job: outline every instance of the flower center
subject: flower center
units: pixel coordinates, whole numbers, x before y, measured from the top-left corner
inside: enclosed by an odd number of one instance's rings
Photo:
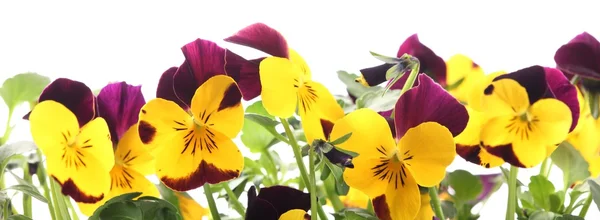
[[[394,149],[394,152],[388,155],[386,150],[382,145],[376,149],[382,154],[379,158],[379,163],[371,168],[374,176],[383,181],[386,181],[397,189],[399,186],[402,187],[405,185],[405,180],[407,177],[407,170],[406,166],[410,166],[410,161],[413,157],[409,150],[402,152],[397,149]]]

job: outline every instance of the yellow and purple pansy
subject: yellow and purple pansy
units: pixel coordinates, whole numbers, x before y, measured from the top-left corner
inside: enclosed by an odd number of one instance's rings
[[[343,110],[338,104],[333,96],[324,85],[311,79],[311,71],[304,59],[295,51],[289,48],[287,42],[280,32],[262,23],[256,23],[241,30],[232,36],[225,39],[225,41],[250,47],[264,52],[273,56],[262,59],[260,63],[259,70],[261,86],[261,96],[265,109],[272,115],[283,118],[290,118],[297,109],[301,118],[307,141],[310,143],[314,140],[324,136],[321,127],[320,120],[327,120],[332,122],[344,116]]]
[[[257,196],[255,187],[253,185],[248,192],[248,202],[245,219],[250,220],[307,220],[311,218],[307,213],[311,206],[310,195],[299,190],[285,186],[277,186],[279,185],[260,189],[260,191]]]
[[[415,86],[401,96],[395,106],[394,125],[394,134],[387,119],[370,109],[360,109],[348,114],[336,122],[331,133],[331,139],[336,139],[348,133],[352,133],[349,140],[337,146],[343,149],[358,153],[357,157],[353,159],[354,168],[344,170],[344,178],[348,185],[362,191],[372,199],[377,216],[381,219],[414,219],[418,214],[421,204],[419,185],[426,187],[431,187],[440,183],[445,175],[445,169],[455,158],[455,146],[453,138],[464,130],[468,120],[468,113],[462,105],[429,77],[424,74],[420,74]]]
[[[556,52],[554,58],[558,68],[570,76],[575,75],[579,75],[586,78],[596,79],[596,80],[600,79],[600,42],[594,37],[587,32],[583,32],[561,47]]]

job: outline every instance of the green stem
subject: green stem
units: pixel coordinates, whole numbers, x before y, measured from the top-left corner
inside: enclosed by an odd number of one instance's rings
[[[420,67],[420,63],[418,61],[414,63],[413,63],[411,67],[411,71],[407,79],[407,80],[403,86],[400,93],[401,95],[405,93],[408,90],[413,87],[415,81],[418,75]],[[391,117],[394,118],[395,116],[395,107],[392,111]]]
[[[373,204],[371,199],[369,199],[367,205],[367,211],[372,214],[374,215],[377,213],[375,213]]]
[[[302,159],[302,156],[300,146],[298,145],[294,135],[287,120],[283,118],[280,118],[281,123],[282,123],[289,140],[291,146],[293,151],[296,162],[300,170],[300,173],[303,181],[306,186],[310,186],[310,182],[308,177],[308,173],[306,169],[306,167]],[[312,187],[307,187],[309,191],[309,193],[312,193],[311,188]]]
[[[328,219],[327,215],[322,208],[322,206],[318,206],[318,212],[319,218],[323,220],[327,220]]]
[[[50,196],[51,192],[48,185],[48,181],[46,181],[45,171],[41,169],[45,169],[42,164],[39,164],[39,167],[37,173],[38,179],[43,188],[45,197],[48,201],[47,203],[50,213],[52,220],[56,220],[57,218],[54,208],[52,197]]]
[[[272,156],[268,149],[269,148],[266,148],[262,150],[262,155],[265,155],[271,164],[276,168],[276,164],[275,161]],[[280,182],[279,181],[276,171],[275,173],[268,173],[271,177],[273,181],[273,184],[276,185]],[[266,170],[268,170],[267,168]]]
[[[335,187],[335,180],[332,174],[330,176],[326,178],[324,182],[324,186],[325,192],[332,205],[335,212],[338,212],[345,208],[344,204],[343,203],[340,199],[336,192]]]
[[[280,134],[274,130],[270,129],[268,129],[271,134],[274,135],[275,138],[282,142],[287,143],[285,144],[290,144],[289,140],[285,137]]]
[[[32,218],[32,197],[24,193],[23,196],[23,209],[24,215],[30,218]],[[30,174],[29,173],[29,167],[27,161],[25,161],[23,167],[23,178],[27,183],[32,184],[32,178]]]
[[[4,145],[8,140],[8,139],[10,136],[12,130],[10,124],[11,126],[11,121],[13,114],[13,109],[9,109],[8,114],[7,123],[6,121],[5,129],[4,133],[0,140],[0,146]]]
[[[578,216],[582,218],[584,218],[586,215],[592,202],[592,193],[590,192],[587,199],[586,199],[584,204]]]
[[[211,214],[213,220],[220,220],[220,216],[214,199],[213,196],[213,192],[210,185],[211,184],[205,183],[203,187],[206,198],[207,199]]]
[[[310,178],[310,183],[309,187],[311,204],[311,220],[317,220],[317,214],[316,216],[317,210],[317,205],[316,193],[317,195],[316,188],[316,181],[314,164],[315,162],[315,155],[314,148],[311,146],[309,149],[309,167],[310,173],[309,171]]]
[[[550,164],[549,165],[549,160],[551,159],[548,158],[544,159],[540,167],[539,175],[541,175],[546,178],[548,177],[547,171]]]
[[[428,188],[429,194],[435,215],[438,219],[446,219],[443,212],[440,199],[439,200],[438,192],[436,186],[435,186]]]
[[[67,206],[70,211],[71,215],[73,219],[74,220],[79,220],[77,213],[74,207],[73,206],[71,201],[68,197],[64,197],[64,202],[65,202]]]
[[[509,173],[508,186],[508,201],[506,215],[506,220],[514,220],[515,218],[516,208],[517,202],[516,197],[517,191],[516,193],[517,185],[517,180],[518,168],[514,166],[511,166],[510,169]]]
[[[222,185],[226,192],[228,196],[228,198],[233,207],[241,216],[241,217],[245,219],[245,209],[244,207],[238,199],[226,181]]]
[[[70,220],[71,218],[69,214],[68,209],[66,205],[62,194],[60,185],[55,180],[51,178],[49,182],[50,182],[50,185],[52,193],[52,201],[56,210],[57,219],[63,220]]]

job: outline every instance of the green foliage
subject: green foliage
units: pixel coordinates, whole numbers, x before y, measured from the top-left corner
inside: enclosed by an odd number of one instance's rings
[[[600,185],[592,180],[589,180],[587,181],[590,186],[590,192],[592,193],[592,197],[593,201],[596,205],[599,211],[600,209]]]
[[[50,83],[50,79],[48,77],[42,76],[36,73],[21,73],[23,74],[18,74],[6,80],[0,88],[0,96],[4,101],[10,111],[11,111],[17,106],[22,103],[28,103],[36,101],[39,96],[45,87]]]
[[[4,175],[4,171],[6,166],[10,161],[12,159],[18,157],[23,157],[22,154],[28,152],[35,150],[37,147],[33,142],[29,141],[19,141],[21,142],[17,142],[7,145],[1,146],[0,149],[0,179],[2,179]]]
[[[347,89],[350,94],[356,97],[360,97],[364,94],[368,92],[373,92],[382,90],[384,88],[378,87],[367,87],[357,82],[356,83],[356,79],[360,77],[359,76],[354,74],[349,73],[345,71],[339,71],[337,72],[338,76],[339,79],[345,84]]]
[[[481,192],[483,187],[480,179],[467,171],[463,170],[457,170],[449,174],[448,179],[449,185],[454,189],[455,193],[453,197],[457,203],[465,203],[469,201],[477,198]]]
[[[182,217],[178,209],[174,205],[167,201],[152,197],[141,197],[136,200],[133,200],[142,194],[140,193],[135,193],[128,193],[113,198],[109,200],[103,205],[99,207],[89,219],[91,220],[112,219],[129,219],[152,220],[181,220]]]
[[[364,108],[368,108],[378,112],[389,111],[393,109],[396,103],[400,96],[400,90],[390,90],[385,93],[383,89],[378,91],[368,92],[365,93],[356,100],[357,109]]]
[[[20,215],[14,215],[8,216],[7,220],[32,220],[32,219],[26,216],[22,215],[18,214]]]
[[[539,176],[533,176],[530,178],[531,182],[529,184],[529,190],[533,198],[534,204],[538,207],[543,209],[549,211],[551,210],[550,199],[551,195],[555,192],[555,188],[553,184],[543,176],[537,175]]]
[[[338,145],[343,143],[349,139],[351,137],[352,133],[348,133],[337,139],[329,142],[332,145]]]
[[[584,180],[590,176],[588,168],[589,166],[585,159],[581,155],[571,144],[565,141],[558,146],[556,150],[552,153],[551,158],[554,164],[562,170],[565,175],[566,180],[565,180],[568,185],[570,185],[578,181]]]
[[[343,168],[340,167],[330,162],[326,157],[322,157],[321,159],[321,163],[323,163],[320,179],[323,180],[327,179],[327,177],[332,174],[335,180],[335,191],[336,191],[338,195],[345,195],[349,192],[349,187],[346,183],[343,178]]]
[[[343,210],[342,210],[338,213],[334,213],[335,220],[378,220],[378,218],[372,214],[367,211],[368,210],[353,208],[347,208]]]
[[[11,172],[8,172],[17,180],[18,184],[10,186],[5,189],[3,189],[3,191],[10,190],[14,190],[19,191],[34,198],[35,198],[40,201],[46,203],[48,203],[47,199],[41,194],[35,186],[28,182],[17,176]]]

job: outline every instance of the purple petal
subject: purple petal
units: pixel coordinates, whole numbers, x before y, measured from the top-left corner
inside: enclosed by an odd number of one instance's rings
[[[178,69],[177,67],[172,67],[163,73],[159,81],[158,87],[157,88],[156,97],[158,98],[162,98],[164,99],[173,101],[183,108],[187,109],[189,105],[189,101],[187,104],[180,100],[177,95],[176,96],[174,85],[173,87],[174,76]]]
[[[572,115],[572,123],[571,127],[569,131],[571,131],[576,127],[580,113],[579,105],[577,97],[577,91],[574,85],[573,86],[560,70],[554,68],[544,67],[545,76],[548,87],[548,92],[547,90],[546,96],[558,99],[567,105],[571,111]]]
[[[259,69],[259,64],[265,58],[260,58],[248,61],[234,53],[229,51],[227,51],[226,73],[236,81],[239,87],[242,94],[243,98],[247,101],[259,96],[261,92],[262,87],[260,82]]]
[[[421,73],[418,77],[419,83],[400,97],[395,107],[395,122],[397,138],[401,138],[407,130],[425,122],[436,122],[449,129],[449,130],[455,137],[462,132],[466,126],[469,116],[464,106],[459,103],[456,99],[449,94],[438,84],[434,82],[431,78]]]
[[[75,114],[79,123],[80,127],[84,125],[95,117],[95,98],[91,89],[81,82],[72,80],[65,78],[58,78],[47,86],[40,95],[38,102],[49,100],[53,100],[62,104],[72,112]],[[24,118],[24,119],[28,120],[29,112]]]
[[[253,185],[248,192],[248,207],[246,213],[246,219],[278,219],[279,216],[292,209],[301,209],[307,211],[310,209],[310,198],[309,194],[286,186],[273,186],[261,189],[259,194],[257,196]]]
[[[445,62],[442,58],[438,56],[429,48],[420,42],[417,34],[413,34],[413,35],[406,39],[400,47],[397,54],[397,57],[401,57],[404,53],[409,54],[418,58],[420,62],[420,72],[425,73],[432,78],[441,85],[444,86],[446,85],[446,66]]]
[[[138,122],[139,111],[145,103],[145,100],[141,91],[141,86],[133,86],[121,81],[120,83],[113,83],[106,86],[101,90],[97,98],[98,106],[98,116],[103,117],[106,121],[110,130],[113,143],[118,143],[118,141],[122,136],[130,127]]]
[[[331,150],[324,154],[330,162],[341,167],[354,168],[354,166],[352,162],[353,157],[350,155],[336,149],[338,148],[335,147],[331,149]]]
[[[220,47],[215,43],[211,41],[200,39],[194,41],[187,44],[181,48],[191,72],[200,86],[201,84],[213,76],[218,75],[225,74],[225,62],[226,50]]]
[[[201,85],[196,79],[189,65],[187,59],[177,70],[174,74],[173,79],[173,88],[175,95],[177,99],[170,101],[175,101],[177,100],[181,107],[188,110],[191,105],[191,101],[196,90]]]
[[[560,47],[556,52],[554,58],[558,68],[568,74],[579,75],[589,78],[600,79],[600,42],[591,35],[586,32],[584,32],[573,39],[568,43]]]
[[[289,58],[289,50],[285,39],[281,33],[265,24],[261,23],[256,23],[242,29],[232,36],[224,39],[224,41],[238,44],[250,47],[264,52],[273,56],[285,58]]]
[[[545,72],[543,67],[535,65],[530,67],[524,68],[511,73],[501,75],[495,78],[494,81],[502,79],[512,79],[518,82],[522,86],[526,89],[529,99],[530,104],[532,104],[543,97],[548,87],[546,80]]]
[[[490,196],[494,189],[500,182],[501,181],[498,177],[502,174],[488,174],[486,175],[478,175],[481,181],[483,187],[481,192],[477,198],[476,197],[476,202],[482,201]]]
[[[386,78],[386,72],[395,64],[391,64],[385,63],[387,64],[384,64],[373,67],[362,69],[360,71],[367,84],[370,86],[376,86],[388,80]]]

